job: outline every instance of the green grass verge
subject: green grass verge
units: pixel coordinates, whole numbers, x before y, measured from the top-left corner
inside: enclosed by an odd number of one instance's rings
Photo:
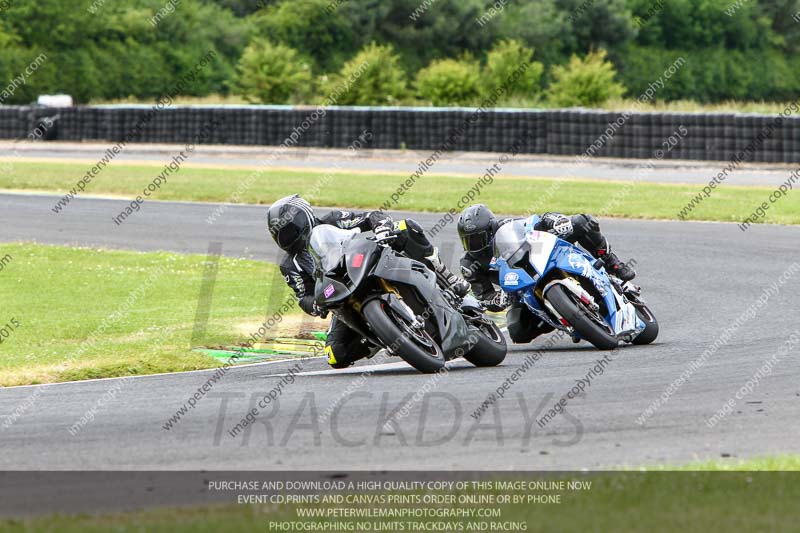
[[[515,494],[562,494],[560,503],[491,504],[487,505],[463,503],[409,506],[425,508],[499,508],[501,518],[470,519],[474,522],[526,522],[526,531],[625,532],[659,531],[684,533],[690,531],[796,531],[800,510],[796,503],[800,495],[800,484],[793,473],[751,472],[763,466],[776,464],[773,459],[766,458],[738,463],[746,472],[635,472],[567,474],[565,480],[592,481],[589,490],[544,492],[519,491]],[[322,526],[327,519],[350,524],[359,519],[336,518],[298,518],[296,505],[229,505],[199,508],[174,508],[152,509],[140,512],[93,516],[55,517],[0,521],[0,529],[11,532],[98,532],[102,531],[195,532],[221,532],[270,531],[268,522],[295,521]],[[372,531],[414,531],[403,518],[385,519],[407,524],[404,528],[378,529],[374,526],[382,519],[360,519],[364,521],[374,520]],[[466,523],[466,519],[426,518],[413,521]],[[362,505],[311,504],[304,507],[333,507],[356,508]],[[556,478],[535,475],[531,479],[543,480]],[[493,490],[480,493],[499,495],[503,493]],[[457,497],[470,491],[454,492]]]
[[[0,255],[14,258],[0,271],[0,325],[15,319],[19,324],[0,345],[0,385],[5,386],[211,368],[220,364],[215,359],[191,351],[191,341],[206,256],[165,253],[143,253],[24,244],[0,244]],[[211,346],[244,341],[249,334],[237,329],[237,325],[263,322],[271,301],[275,312],[289,294],[275,265],[251,260],[220,258],[207,329],[202,344]],[[270,293],[272,281],[281,283],[275,295]],[[83,342],[93,334],[97,339],[92,343]]]
[[[742,101],[730,100],[713,103],[704,103],[691,100],[661,101],[651,101],[644,104],[633,98],[611,99],[600,105],[599,109],[610,111],[634,110],[646,112],[658,111],[706,113],[710,112],[743,113],[763,113],[770,114],[782,112],[790,103],[755,101]],[[187,96],[178,96],[174,98],[174,105],[246,105],[250,103],[241,96],[233,95],[213,94],[199,97]],[[521,109],[534,108],[555,109],[560,108],[540,99],[522,98],[510,98],[506,101],[500,103],[499,108],[512,107]],[[105,100],[98,99],[90,101],[90,105],[122,105],[126,104],[143,105],[153,105],[153,100],[130,97],[121,99]],[[429,102],[418,100],[410,99],[400,104],[407,106],[430,106]],[[312,101],[307,105],[314,105]]]
[[[695,462],[675,467],[660,467],[654,470],[680,470],[703,471],[800,471],[800,456],[792,455],[777,455],[748,459],[740,459],[734,458],[699,462]]]
[[[676,219],[676,215],[702,188],[697,185],[610,182],[508,177],[499,176],[476,200],[488,204],[498,213],[521,215],[544,210],[553,210],[570,213],[587,212],[598,215],[633,218]],[[337,174],[320,189],[319,184],[324,172],[299,172],[275,170],[264,173],[237,198],[241,203],[269,203],[287,194],[320,191],[310,199],[320,205],[373,209],[382,205],[407,177],[398,175]],[[253,173],[249,170],[183,168],[154,194],[154,199],[220,202],[228,201],[241,182]],[[11,171],[0,177],[0,188],[64,192],[72,188],[87,170],[87,164],[67,164],[15,162]],[[474,186],[477,178],[428,175],[423,178],[391,208],[405,210],[443,212],[456,208],[457,201]],[[686,220],[732,221],[740,222],[769,197],[772,188],[739,187],[723,183],[689,215]],[[157,167],[115,165],[104,170],[87,188],[87,194],[110,194],[133,198],[160,172]],[[770,207],[763,222],[788,224],[800,224],[800,194],[789,194]],[[109,213],[109,219],[119,213]]]

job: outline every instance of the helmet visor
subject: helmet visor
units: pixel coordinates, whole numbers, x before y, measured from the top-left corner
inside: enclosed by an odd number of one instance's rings
[[[491,243],[489,233],[488,231],[477,233],[462,236],[462,243],[465,250],[474,253],[480,252],[490,247]]]
[[[292,224],[287,224],[278,229],[276,237],[277,243],[282,249],[287,250],[293,248],[299,239],[300,237],[300,232],[298,231],[298,227]]]

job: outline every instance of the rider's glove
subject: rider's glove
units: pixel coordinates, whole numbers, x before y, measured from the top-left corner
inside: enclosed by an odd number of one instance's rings
[[[498,291],[492,299],[483,302],[485,308],[489,311],[494,312],[498,312],[503,310],[508,307],[509,303],[507,295],[504,291]]]
[[[315,302],[313,305],[313,315],[319,317],[323,319],[326,319],[328,315],[328,311],[326,310],[321,309]]]
[[[569,237],[573,232],[573,226],[570,218],[560,213],[545,213],[535,227],[536,230],[543,231],[562,237]]]
[[[314,300],[314,297],[309,295],[309,296],[302,297],[299,301],[299,305],[302,310],[308,314],[312,316],[318,316],[324,318],[327,316],[327,311],[323,311],[317,304]]]
[[[390,240],[394,238],[394,235],[392,235],[393,227],[392,223],[389,221],[385,221],[377,225],[373,230],[373,234],[374,232],[376,238],[376,242],[383,243]]]

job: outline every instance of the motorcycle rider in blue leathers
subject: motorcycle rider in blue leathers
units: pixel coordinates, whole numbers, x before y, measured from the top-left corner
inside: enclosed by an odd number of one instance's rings
[[[506,293],[499,289],[498,271],[489,268],[493,257],[494,237],[498,227],[514,219],[498,220],[489,208],[483,204],[476,204],[466,208],[461,214],[457,228],[465,253],[460,262],[463,277],[470,283],[473,292],[489,311],[501,311],[507,308],[506,321],[510,338],[516,343],[527,343],[542,334],[551,331],[551,327],[532,314],[522,302],[509,302]],[[634,270],[624,263],[611,251],[607,239],[601,234],[598,222],[591,215],[579,214],[569,217],[560,213],[549,212],[542,215],[533,229],[550,233],[571,243],[577,243],[597,259],[602,260],[607,272],[623,281],[632,280],[636,274]]]

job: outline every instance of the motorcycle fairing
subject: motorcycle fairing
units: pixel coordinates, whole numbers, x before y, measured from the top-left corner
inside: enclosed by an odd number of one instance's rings
[[[534,289],[536,285],[536,278],[532,278],[525,270],[521,269],[511,268],[505,259],[496,259],[495,264],[498,269],[501,288],[505,291],[511,293],[516,293],[524,304],[538,317],[554,327],[561,327],[551,317],[547,311],[540,305],[539,301],[534,295]],[[509,285],[506,280],[514,280],[514,277],[508,277],[509,274],[516,276],[517,285]]]
[[[391,250],[386,250],[379,259],[371,275],[391,281],[412,286],[418,290],[421,296],[430,306],[433,312],[433,317],[441,334],[441,347],[446,357],[451,357],[458,349],[467,347],[469,342],[469,329],[463,318],[445,299],[436,284],[436,275],[421,262],[402,256]]]
[[[343,258],[349,282],[345,284],[333,278],[328,276],[329,272],[325,273],[318,273],[320,277],[315,284],[315,300],[318,305],[336,305],[350,296],[355,288],[359,286],[374,264],[378,255],[379,248],[374,241],[361,238],[357,235],[344,245],[345,249]]]
[[[315,283],[315,291],[314,298],[317,305],[334,305],[346,299],[351,295],[353,288],[323,274]],[[332,291],[329,295],[326,291]]]
[[[355,238],[346,246],[345,256],[346,266],[348,277],[352,282],[352,286],[356,287],[360,285],[369,272],[371,268],[376,262],[379,255],[379,246],[373,241],[362,238]]]
[[[511,292],[521,291],[522,301],[537,315],[554,326],[554,322],[535,296],[533,288],[550,270],[555,269],[587,279],[596,287],[603,300],[607,313],[605,317],[606,322],[611,325],[616,335],[640,333],[646,325],[636,314],[634,306],[615,290],[604,268],[595,268],[596,260],[585,251],[549,233],[532,230],[528,230],[526,237],[526,244],[528,248],[528,261],[538,276],[532,277],[524,270],[511,268],[504,259],[495,261],[500,271],[500,284],[504,291]],[[526,221],[526,227],[534,227],[529,223],[535,216]]]

